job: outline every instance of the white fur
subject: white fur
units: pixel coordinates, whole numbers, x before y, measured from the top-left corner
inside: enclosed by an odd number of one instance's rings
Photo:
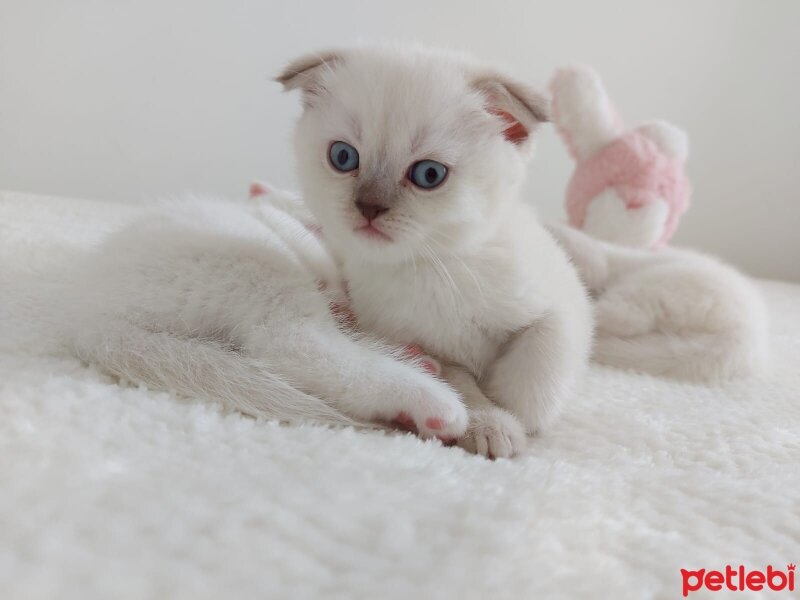
[[[280,188],[270,183],[260,181],[251,184],[264,191],[251,197],[249,201],[257,216],[263,215],[267,221],[275,208],[287,213],[300,222],[308,229],[313,229],[317,224],[314,218],[303,201],[300,195],[290,190]]]
[[[318,240],[287,212],[261,204],[254,210],[210,201],[187,200],[165,204],[113,235],[77,265],[66,290],[58,297],[66,333],[78,355],[115,375],[190,396],[209,397],[250,415],[290,421],[314,420],[334,424],[389,422],[403,412],[412,418],[422,436],[456,437],[464,432],[467,415],[458,395],[414,364],[405,364],[385,348],[365,339],[356,340],[343,332],[329,312],[328,303],[346,301],[336,267]],[[443,427],[433,430],[425,424],[428,418],[440,419]]]
[[[507,413],[498,411],[488,429],[499,428],[507,440],[519,441],[518,424],[508,426],[512,413],[530,433],[547,427],[581,378],[588,360],[593,321],[586,293],[566,256],[518,196],[532,148],[532,139],[516,145],[502,135],[505,124],[490,109],[508,111],[533,134],[540,111],[533,93],[510,79],[460,57],[418,49],[381,47],[352,49],[299,59],[279,78],[290,88],[303,88],[306,108],[296,130],[295,141],[304,199],[323,227],[325,238],[341,261],[360,326],[395,344],[416,343],[445,363],[465,370],[479,382],[480,390]],[[429,158],[449,165],[449,178],[435,190],[419,190],[405,177],[411,164]],[[330,166],[327,153],[333,141],[345,141],[359,150],[359,170],[343,174]],[[391,241],[365,236],[355,230],[366,223],[354,203],[365,198],[391,208],[373,222]],[[480,413],[474,405],[471,429],[485,438],[487,415],[481,402]],[[459,388],[468,403],[476,395]],[[471,446],[487,449],[489,444],[472,440]]]
[[[765,370],[768,359],[766,311],[761,296],[750,282],[737,271],[713,258],[693,251],[667,248],[657,252],[622,247],[596,240],[574,229],[554,226],[552,230],[570,254],[584,281],[596,298],[595,312],[597,329],[593,358],[604,364],[690,380],[711,381],[751,376]]]

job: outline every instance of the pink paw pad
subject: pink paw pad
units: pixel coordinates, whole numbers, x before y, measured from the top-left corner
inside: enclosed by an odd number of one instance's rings
[[[445,424],[442,419],[430,417],[425,420],[425,426],[432,430],[439,430],[444,428]]]
[[[254,182],[250,185],[249,192],[249,198],[255,198],[268,194],[272,191],[268,186],[259,182]]]

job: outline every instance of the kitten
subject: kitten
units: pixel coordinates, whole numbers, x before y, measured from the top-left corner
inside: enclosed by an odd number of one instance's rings
[[[713,258],[697,252],[669,247],[656,252],[625,247],[598,240],[570,227],[550,226],[551,231],[571,256],[585,283],[595,297],[597,333],[593,358],[601,363],[622,368],[630,368],[658,375],[697,381],[715,381],[755,375],[763,371],[768,361],[767,318],[763,300],[752,284],[737,271]]]
[[[113,375],[185,395],[222,401],[230,408],[258,417],[301,422],[311,420],[335,424],[365,424],[394,421],[413,428],[423,437],[437,437],[449,441],[465,433],[467,415],[459,395],[443,382],[429,375],[419,359],[401,360],[401,353],[364,338],[358,339],[345,332],[329,310],[329,304],[347,303],[337,268],[315,235],[299,219],[274,206],[249,207],[195,199],[165,204],[120,230],[79,261],[58,298],[64,332],[76,355]]]
[[[536,432],[550,424],[586,369],[592,334],[592,315],[586,292],[566,255],[519,197],[537,125],[547,119],[546,101],[522,83],[460,57],[418,48],[363,47],[302,57],[290,64],[277,79],[289,90],[302,90],[304,111],[296,127],[295,146],[303,198],[321,226],[326,243],[340,262],[350,290],[351,306],[361,327],[394,344],[418,344],[443,363],[443,376],[460,391],[470,409],[470,427],[461,445],[488,456],[511,456],[525,445],[525,432]]]

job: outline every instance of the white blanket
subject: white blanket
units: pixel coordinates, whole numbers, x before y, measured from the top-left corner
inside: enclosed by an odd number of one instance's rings
[[[593,366],[584,389],[552,430],[533,440],[523,457],[492,462],[407,435],[275,425],[141,388],[123,387],[68,356],[58,355],[27,304],[13,301],[25,277],[41,276],[51,262],[92,241],[137,210],[126,206],[0,192],[0,599],[210,598],[680,598],[682,569],[785,566],[800,559],[800,285],[761,283],[771,313],[774,368],[769,376],[715,388],[678,383]]]

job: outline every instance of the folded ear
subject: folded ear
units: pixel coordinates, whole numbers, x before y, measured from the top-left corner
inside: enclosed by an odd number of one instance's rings
[[[486,73],[479,76],[475,79],[473,85],[487,97],[487,111],[499,117],[506,124],[503,133],[508,141],[521,146],[526,144],[537,126],[541,123],[549,121],[549,106],[545,97],[525,84],[505,75],[497,73]]]
[[[340,53],[329,51],[302,56],[292,61],[279,75],[275,77],[275,81],[281,83],[286,91],[301,89],[306,103],[310,101],[311,97],[319,95],[323,88],[321,84],[322,75],[328,70],[332,68],[335,63],[341,60]]]

